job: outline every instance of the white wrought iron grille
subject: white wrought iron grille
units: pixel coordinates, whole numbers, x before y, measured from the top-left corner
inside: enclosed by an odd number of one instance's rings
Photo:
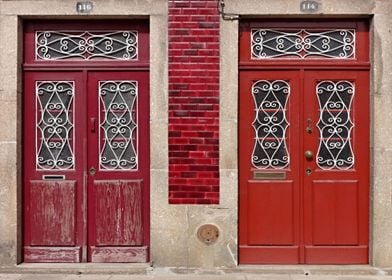
[[[298,58],[302,59],[309,58],[322,58],[345,59],[355,59],[355,30],[351,29],[341,29],[318,31],[319,32],[302,29],[293,31],[291,30],[265,29],[252,29],[251,34],[251,55],[252,59],[290,58]]]
[[[74,168],[74,94],[74,81],[36,81],[36,168],[39,170],[65,170]]]
[[[136,60],[138,55],[138,35],[137,31],[115,31],[111,32],[87,31],[37,31],[35,34],[35,42],[36,60],[100,60],[104,59],[115,60]]]
[[[255,119],[252,124],[255,134],[255,142],[251,160],[253,166],[259,169],[281,169],[287,167],[289,163],[289,155],[286,143],[286,133],[289,123],[286,117],[286,108],[290,92],[290,86],[286,81],[280,80],[274,80],[272,81],[264,80],[255,81],[252,87],[252,95],[254,102]]]
[[[351,119],[351,107],[355,92],[355,86],[349,81],[331,81],[322,81],[317,84],[316,93],[318,100],[320,112],[317,125],[320,135],[320,140],[317,155],[317,165],[323,170],[334,169],[345,170],[353,167],[355,158],[353,153],[351,141],[352,141],[352,132],[354,125]]]
[[[134,170],[138,168],[137,145],[137,140],[138,136],[137,127],[137,81],[99,81],[99,118],[100,128],[99,132],[100,170]]]

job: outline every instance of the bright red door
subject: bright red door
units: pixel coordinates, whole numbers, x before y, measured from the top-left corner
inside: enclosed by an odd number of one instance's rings
[[[304,227],[305,263],[368,263],[368,216],[369,154],[369,75],[367,71],[306,71],[304,77],[304,123],[306,127],[303,137],[303,151],[305,159],[303,163],[304,193]]]
[[[297,148],[300,144],[298,136],[299,125],[300,99],[295,93],[300,90],[299,72],[293,71],[287,71],[283,73],[279,71],[247,71],[240,73],[240,109],[239,113],[240,121],[239,133],[240,141],[240,210],[240,261],[245,263],[262,262],[283,262],[293,263],[298,261],[300,240],[299,233],[299,178],[300,161],[290,159],[300,156]]]
[[[148,46],[147,30],[143,24],[129,26],[124,31],[124,22],[119,22],[106,26],[101,23],[58,24],[54,23],[31,24],[26,27],[25,41],[26,45],[23,101],[24,109],[23,113],[24,139],[23,145],[24,169],[24,262],[147,262],[149,258],[149,98]],[[138,44],[145,45],[138,51]]]
[[[363,23],[333,22],[320,23],[302,22],[304,29],[279,21],[267,23],[257,23],[247,22],[242,25],[240,41],[239,130],[239,262],[243,264],[355,264],[368,263],[369,177],[369,65],[366,61],[366,32]],[[339,25],[350,29],[336,29]]]

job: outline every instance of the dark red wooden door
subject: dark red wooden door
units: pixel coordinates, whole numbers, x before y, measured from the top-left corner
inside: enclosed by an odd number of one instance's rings
[[[97,94],[91,94],[89,99],[88,118],[89,125],[88,134],[88,157],[87,164],[89,176],[88,187],[88,231],[89,255],[92,262],[142,262],[147,260],[148,228],[149,221],[144,208],[148,203],[149,167],[149,149],[148,76],[148,72],[94,72],[89,74],[88,91]]]
[[[148,216],[145,207],[149,205],[148,198],[149,173],[148,72],[100,72],[81,73],[67,72],[45,73],[25,73],[25,169],[25,245],[24,254],[26,262],[78,262],[82,261],[103,262],[145,262],[148,258]]]
[[[82,261],[82,251],[85,241],[84,209],[86,204],[84,198],[84,176],[85,156],[83,152],[85,145],[85,115],[86,94],[77,94],[84,92],[84,79],[82,73],[56,72],[42,72],[36,73],[26,72],[24,82],[24,192],[24,262],[77,262]]]
[[[24,253],[24,262],[147,262],[149,258],[149,97],[149,56],[148,25],[143,21],[128,22],[120,21],[56,22],[42,21],[25,25],[24,87],[23,96],[23,141]]]
[[[368,31],[366,22],[353,20],[298,21],[292,20],[262,21],[243,21],[240,28],[239,95],[239,262],[243,264],[353,264],[368,263],[369,179],[369,79]]]

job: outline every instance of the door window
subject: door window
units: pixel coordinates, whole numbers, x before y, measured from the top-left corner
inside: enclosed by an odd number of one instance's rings
[[[36,168],[42,170],[65,170],[74,168],[74,97],[75,93],[74,81],[36,81],[36,126],[37,130],[36,135]]]
[[[130,170],[137,169],[137,139],[138,135],[137,130],[137,81],[125,80],[119,81],[99,81],[99,120],[100,128],[99,133],[100,145],[100,161],[99,168],[102,170]]]
[[[354,126],[352,119],[352,106],[355,93],[355,88],[353,82],[343,80],[337,81],[320,81],[315,88],[319,106],[319,118],[317,124],[319,131],[319,145],[316,157],[316,161],[319,168],[324,169],[348,169],[353,167],[355,159],[352,148],[352,137]]]
[[[290,86],[286,81],[278,80],[258,80],[252,86],[252,95],[254,102],[255,119],[252,125],[255,132],[255,143],[252,155],[252,165],[259,169],[278,169],[285,168],[289,163],[289,154],[286,143],[286,131],[289,127],[289,123],[286,117],[286,110],[287,103],[290,93]]]

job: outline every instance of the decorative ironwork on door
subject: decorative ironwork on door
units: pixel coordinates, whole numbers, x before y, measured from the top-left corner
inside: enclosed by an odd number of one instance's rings
[[[312,31],[303,29],[291,31],[292,30],[266,29],[252,29],[251,34],[251,55],[252,59],[285,58],[298,58],[302,59],[309,58],[323,58],[346,59],[351,59],[355,58],[355,30],[349,29],[343,29],[316,31]]]
[[[319,119],[317,125],[320,135],[320,140],[317,155],[317,165],[322,169],[348,169],[353,167],[355,159],[352,147],[352,132],[354,125],[351,119],[352,103],[355,92],[355,88],[353,83],[349,81],[322,81],[317,84],[316,93],[318,100],[320,111]]]
[[[74,96],[75,94],[73,81],[37,81],[36,84],[36,145],[36,168],[43,170],[57,170],[74,169],[74,164]]]
[[[138,57],[138,31],[115,31],[111,32],[87,31],[37,31],[35,34],[35,42],[36,60],[70,60],[74,59],[85,60],[100,60],[104,59],[119,60],[136,60]]]
[[[137,169],[137,121],[136,117],[137,113],[137,81],[99,81],[99,96],[100,100],[99,105],[100,130],[99,134],[100,148],[100,169],[106,170],[111,170],[115,169],[122,170],[128,170]]]
[[[259,80],[254,83],[252,87],[252,92],[255,108],[255,117],[252,124],[255,134],[255,142],[252,157],[252,163],[256,168],[263,169],[282,169],[289,165],[289,155],[286,143],[286,133],[289,123],[286,117],[286,106],[290,93],[290,86],[286,81],[280,80],[275,80],[271,81],[265,80]]]

